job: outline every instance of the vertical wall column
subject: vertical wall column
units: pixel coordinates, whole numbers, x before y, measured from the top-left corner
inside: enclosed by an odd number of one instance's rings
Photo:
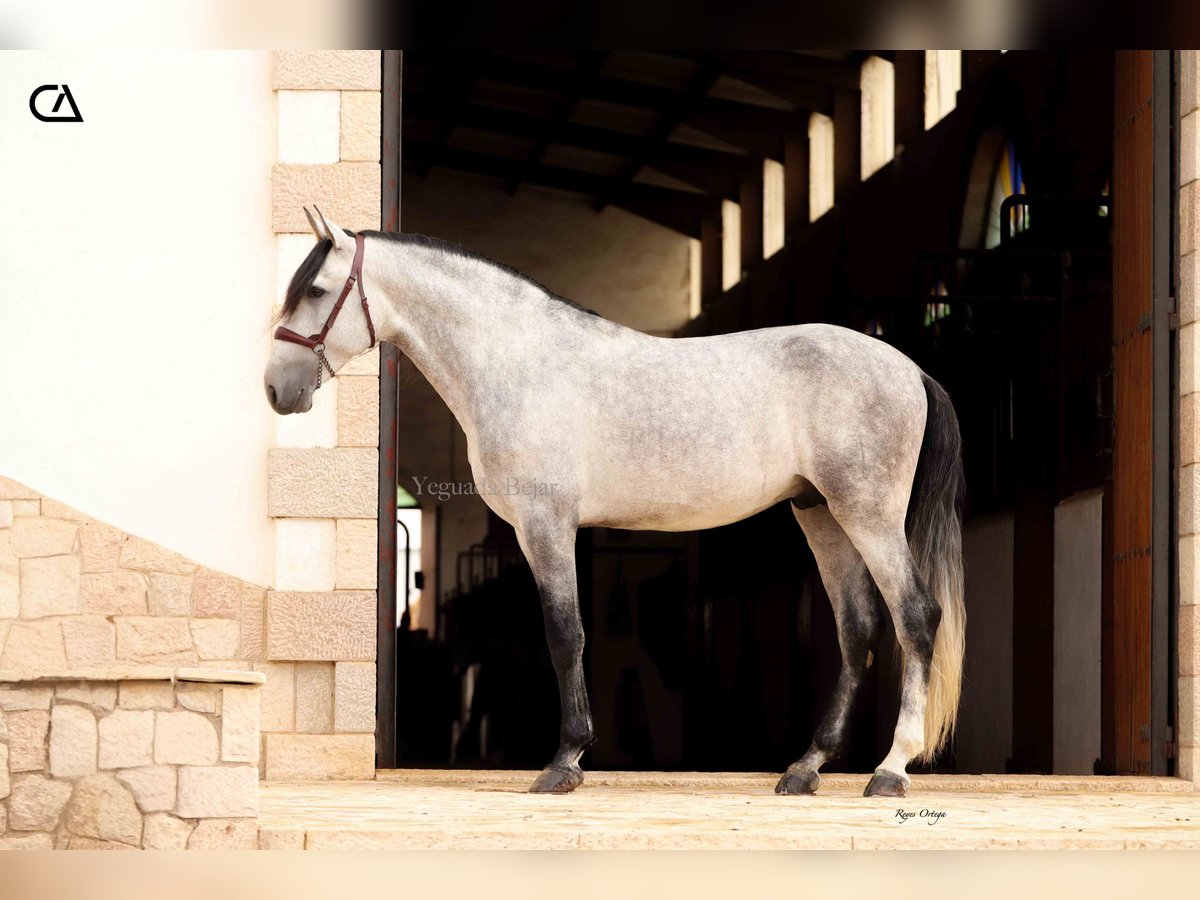
[[[925,51],[896,51],[894,62],[895,94],[895,140],[898,147],[911,145],[923,134],[925,127]]]
[[[1200,282],[1200,97],[1200,50],[1180,51],[1180,179],[1181,183],[1179,237],[1179,357],[1180,361],[1178,513],[1179,517],[1178,704],[1176,722],[1177,774],[1200,785],[1200,585],[1197,574],[1200,549],[1197,533],[1200,529],[1200,430],[1200,327],[1197,323],[1198,286]]]
[[[269,512],[276,524],[275,590],[268,593],[265,662],[268,681],[263,691],[264,775],[268,780],[357,779],[373,777],[375,765],[375,693],[379,398],[378,349],[351,362],[318,392],[310,413],[278,419],[276,444],[269,457]],[[380,53],[376,51],[275,52],[272,79],[278,102],[278,161],[273,171],[273,223],[278,249],[277,303],[281,301],[289,279],[314,242],[302,208],[315,202],[335,225],[354,230],[380,227]]]
[[[723,222],[721,212],[704,215],[701,224],[701,304],[703,309],[711,306],[723,293]]]
[[[740,227],[740,259],[742,272],[749,271],[763,260],[764,182],[760,169],[756,177],[749,176],[741,178],[739,186]]]
[[[861,124],[862,96],[861,91],[841,89],[834,92],[833,126],[834,136],[834,203],[840,202],[860,183],[862,150]]]
[[[785,226],[786,236],[793,237],[804,226],[809,224],[810,204],[809,194],[810,176],[810,151],[808,133],[798,132],[785,137],[784,154]]]

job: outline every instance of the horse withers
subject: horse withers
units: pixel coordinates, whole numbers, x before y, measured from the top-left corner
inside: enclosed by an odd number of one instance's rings
[[[324,372],[334,373],[379,340],[395,344],[420,369],[462,425],[475,484],[530,484],[545,490],[479,492],[494,512],[512,525],[540,590],[549,649],[560,686],[561,718],[559,750],[530,787],[535,792],[570,792],[582,782],[581,757],[594,738],[582,663],[584,636],[578,602],[574,548],[578,527],[687,531],[722,526],[788,500],[815,556],[835,614],[842,664],[832,699],[807,751],[787,769],[775,790],[780,793],[816,792],[821,765],[844,750],[853,706],[883,627],[883,610],[891,616],[902,655],[901,704],[892,747],[867,785],[866,795],[903,796],[909,785],[909,761],[932,758],[953,735],[959,700],[965,628],[961,542],[962,467],[958,423],[948,394],[910,359],[875,338],[836,326],[807,324],[699,338],[658,338],[623,327],[553,294],[519,272],[432,238],[366,231],[353,235],[328,223],[309,215],[318,242],[292,278],[265,377],[269,402],[280,415],[307,411]]]

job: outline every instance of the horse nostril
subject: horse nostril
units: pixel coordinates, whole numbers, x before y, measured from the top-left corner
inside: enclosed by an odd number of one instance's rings
[[[276,406],[276,402],[277,400],[275,388],[271,385],[267,385],[267,390],[269,401],[272,407]]]

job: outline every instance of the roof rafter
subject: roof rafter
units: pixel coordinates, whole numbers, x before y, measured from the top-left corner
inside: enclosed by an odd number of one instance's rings
[[[527,182],[569,191],[600,199],[653,219],[690,236],[698,237],[702,215],[719,209],[720,199],[708,195],[637,183],[624,183],[608,177],[559,167],[539,164],[525,172]],[[421,168],[440,166],[484,175],[508,181],[527,166],[524,161],[450,147],[438,147],[432,144],[408,139],[406,143],[405,162]]]
[[[513,193],[524,179],[522,175],[524,171],[538,164],[545,153],[555,141],[556,134],[567,121],[609,57],[612,51],[581,51],[581,65],[578,71],[569,76],[563,87],[566,91],[566,96],[556,104],[551,116],[540,120],[540,127],[534,132],[537,136],[537,143],[530,155],[525,168],[512,179],[508,187],[509,193]]]
[[[683,92],[636,82],[598,76],[588,86],[584,98],[655,111],[669,110],[685,98]],[[700,119],[716,119],[726,124],[753,129],[782,130],[794,119],[794,113],[719,98],[703,97],[696,107],[696,116]],[[494,57],[479,77],[494,81],[561,93],[565,70],[560,67],[547,67],[521,60]],[[828,112],[832,110],[832,100],[817,111]],[[701,125],[694,125],[706,131]]]
[[[756,168],[756,160],[750,155],[683,144],[601,127],[567,121],[556,130],[556,143],[595,150],[629,158],[642,158],[651,166],[673,165],[702,167],[733,176],[745,170]],[[524,137],[538,127],[542,117],[481,105],[469,105],[462,108],[458,117],[458,124],[503,134]],[[437,119],[433,101],[415,92],[405,97],[405,115],[410,119]]]

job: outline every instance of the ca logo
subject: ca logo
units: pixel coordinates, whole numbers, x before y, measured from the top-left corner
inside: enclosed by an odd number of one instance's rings
[[[68,85],[47,84],[36,88],[30,96],[29,101],[30,112],[38,119],[45,122],[83,122],[82,117],[70,91]],[[43,94],[54,90],[59,92],[48,114],[39,111],[39,97]],[[44,109],[49,101],[45,100],[41,104]],[[64,100],[67,109],[63,110]]]

